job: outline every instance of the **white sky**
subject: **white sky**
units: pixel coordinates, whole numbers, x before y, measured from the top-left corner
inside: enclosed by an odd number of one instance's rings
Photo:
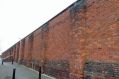
[[[77,0],[0,0],[0,54],[4,51],[10,47],[18,41],[33,31],[46,22],[54,16],[60,12],[71,4]]]

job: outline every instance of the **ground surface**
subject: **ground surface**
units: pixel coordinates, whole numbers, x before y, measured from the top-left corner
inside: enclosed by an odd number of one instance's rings
[[[38,72],[30,69],[21,65],[14,63],[16,64],[12,65],[11,62],[4,63],[2,66],[1,62],[2,63],[0,58],[0,79],[12,79],[13,69],[14,68],[16,68],[16,78],[14,79],[39,79],[38,76]],[[52,79],[54,78],[50,78],[46,76],[42,75],[42,79]]]

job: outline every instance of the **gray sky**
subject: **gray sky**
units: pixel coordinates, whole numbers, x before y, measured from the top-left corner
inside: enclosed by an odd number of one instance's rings
[[[10,47],[18,41],[33,31],[46,22],[54,16],[60,12],[71,4],[77,0],[0,0],[0,54],[4,51]]]

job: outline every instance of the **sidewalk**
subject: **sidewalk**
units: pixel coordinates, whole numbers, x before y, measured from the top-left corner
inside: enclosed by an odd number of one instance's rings
[[[23,66],[23,65],[16,64],[16,62],[13,66],[11,63],[12,62],[4,63],[4,65],[1,65],[1,59],[0,61],[0,79],[12,79],[13,68],[16,68],[16,79],[38,79],[38,72],[36,71],[34,71],[28,68]],[[43,75],[42,74],[42,79],[53,79],[55,78],[51,78],[47,76]]]

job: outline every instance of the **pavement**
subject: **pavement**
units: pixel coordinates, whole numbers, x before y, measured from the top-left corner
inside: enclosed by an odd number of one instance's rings
[[[11,62],[4,62],[3,66],[2,63],[1,58],[0,60],[0,79],[12,79],[13,71],[14,68],[16,68],[16,74],[15,79],[39,79],[38,76],[39,73],[36,71],[26,67],[22,65],[20,65],[16,63],[15,62],[12,66]],[[43,74],[42,73],[41,79],[56,79],[54,78],[53,78],[47,75]]]

